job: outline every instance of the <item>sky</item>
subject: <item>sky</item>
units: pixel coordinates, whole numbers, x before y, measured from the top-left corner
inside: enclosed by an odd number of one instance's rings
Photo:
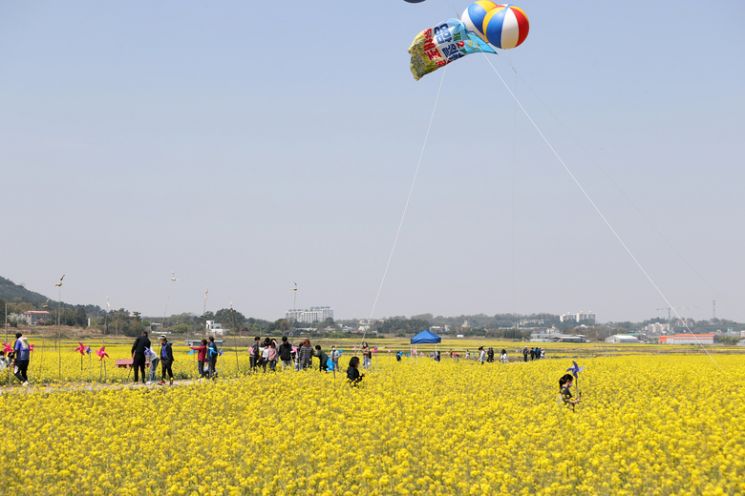
[[[468,2],[439,0],[410,5],[402,0],[310,2],[234,1],[24,2],[0,1],[0,201],[2,205],[1,275],[56,298],[55,281],[65,272],[64,301],[123,307],[153,316],[181,312],[202,313],[205,289],[209,311],[233,305],[246,315],[275,320],[292,305],[292,282],[298,282],[297,306],[331,305],[338,318],[399,315],[595,311],[600,321],[639,320],[660,316],[669,302],[686,317],[709,318],[716,299],[718,317],[745,320],[744,146],[742,117],[745,113],[745,4],[738,0],[715,2],[659,1],[636,5],[589,1],[526,1],[519,3],[532,21],[525,45],[490,57],[495,67],[646,272],[647,278],[565,171],[481,55],[471,55],[415,82],[409,73],[407,48],[416,33],[462,11]],[[380,297],[376,297],[422,150],[423,158]]]

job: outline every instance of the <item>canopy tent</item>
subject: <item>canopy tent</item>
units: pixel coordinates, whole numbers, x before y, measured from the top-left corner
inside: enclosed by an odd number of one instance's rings
[[[411,338],[411,344],[434,344],[441,343],[441,337],[435,334],[428,330],[424,330]]]

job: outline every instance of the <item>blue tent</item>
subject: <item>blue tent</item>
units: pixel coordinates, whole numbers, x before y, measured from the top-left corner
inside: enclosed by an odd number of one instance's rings
[[[436,344],[441,342],[441,337],[435,334],[428,330],[424,330],[411,338],[411,344]]]

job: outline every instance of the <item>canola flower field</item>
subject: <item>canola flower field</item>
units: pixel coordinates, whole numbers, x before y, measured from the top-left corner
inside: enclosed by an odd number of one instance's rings
[[[68,371],[63,384],[55,382],[59,362],[51,349],[32,356],[31,388],[7,387],[0,398],[1,436],[8,442],[0,454],[6,494],[164,494],[168,495],[319,494],[323,495],[390,494],[588,494],[627,495],[650,494],[745,494],[745,355],[627,355],[583,359],[579,385],[583,401],[574,412],[559,403],[557,381],[572,361],[564,357],[527,363],[487,364],[446,359],[438,364],[428,358],[406,358],[399,364],[390,356],[376,356],[360,388],[348,387],[342,376],[312,371],[245,374],[245,356],[226,353],[217,364],[221,379],[167,387],[132,388],[118,385],[90,391],[83,384],[95,370],[80,371],[80,359],[73,353],[62,354]],[[174,371],[192,377],[193,359],[180,350]],[[52,386],[33,386],[34,376],[47,377]],[[111,350],[126,355],[125,345]]]

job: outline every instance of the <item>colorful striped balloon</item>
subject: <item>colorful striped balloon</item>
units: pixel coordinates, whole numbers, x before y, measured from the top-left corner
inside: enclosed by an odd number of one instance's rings
[[[482,26],[482,30],[488,42],[498,48],[503,49],[509,49],[517,47],[524,42],[528,35],[529,29],[529,22],[527,17],[523,10],[518,7],[510,5],[498,5],[495,9],[489,10],[484,18]]]
[[[478,0],[467,7],[461,16],[461,20],[469,31],[479,36],[486,41],[486,37],[483,30],[484,20],[489,11],[493,10],[503,5],[487,0]]]

